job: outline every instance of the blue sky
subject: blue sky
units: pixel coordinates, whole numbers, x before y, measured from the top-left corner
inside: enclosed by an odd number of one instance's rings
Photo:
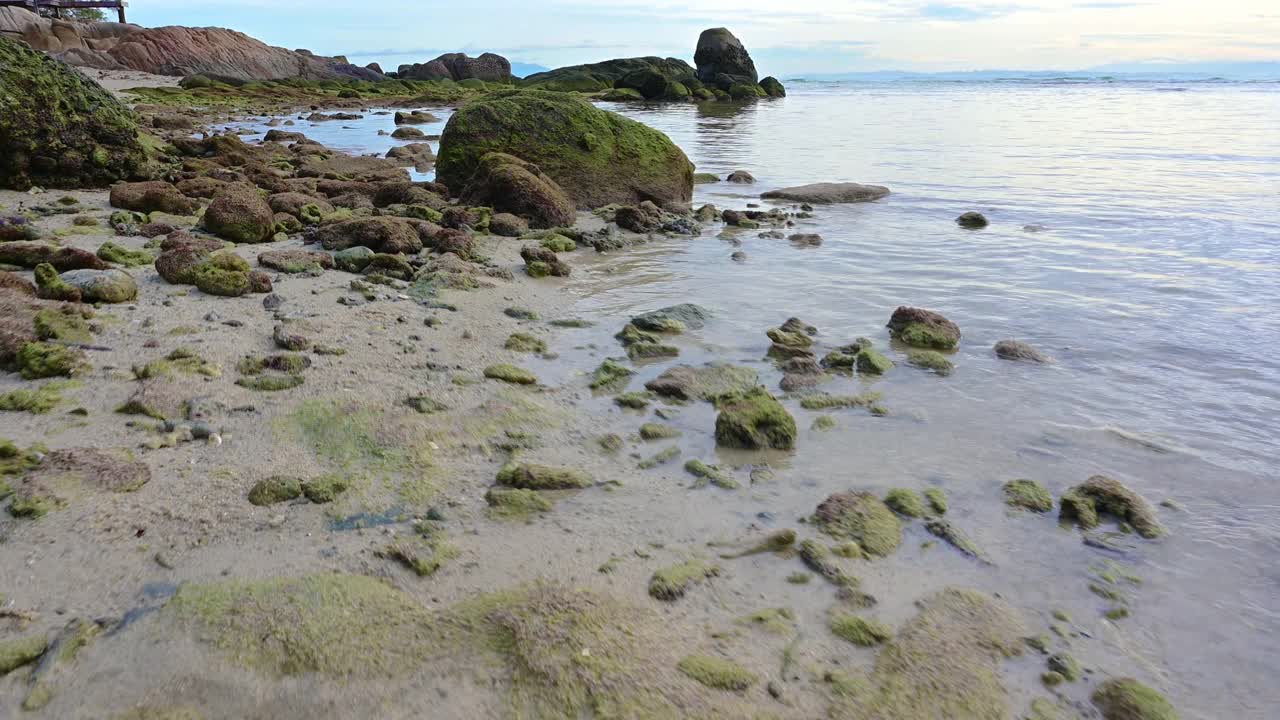
[[[515,60],[552,67],[619,57],[653,54],[691,59],[697,36],[706,27],[726,25],[743,40],[764,74],[791,75],[893,69],[914,71],[1080,69],[1119,63],[1185,63],[1280,61],[1280,0],[1136,0],[1130,1],[1020,0],[1016,2],[895,0],[693,0],[685,2],[625,0],[474,0],[469,3],[401,0],[361,3],[333,0],[131,0],[129,20],[149,26],[173,24],[233,27],[275,45],[345,55],[361,65],[376,60],[389,70],[403,62],[427,60],[445,51],[497,52]]]

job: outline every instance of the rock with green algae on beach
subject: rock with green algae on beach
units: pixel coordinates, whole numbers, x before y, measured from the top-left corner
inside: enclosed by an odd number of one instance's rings
[[[0,37],[0,144],[0,187],[25,190],[33,186],[57,188],[103,187],[119,180],[140,179],[148,174],[146,154],[139,138],[136,116],[105,89],[62,62],[6,36]]]
[[[771,449],[788,450],[795,448],[797,429],[794,418],[778,400],[760,386],[746,392],[727,395],[717,399],[719,413],[716,420],[715,435],[717,445],[721,447],[748,449]]]
[[[1100,515],[1110,515],[1130,525],[1144,538],[1153,539],[1164,535],[1166,531],[1157,518],[1155,510],[1147,500],[1118,481],[1103,475],[1097,475],[1072,488],[1060,498],[1060,518],[1077,524],[1086,529],[1096,527],[1100,521]]]
[[[538,490],[575,489],[589,487],[593,484],[592,476],[584,471],[529,463],[519,463],[511,462],[503,466],[499,471],[496,478],[497,484],[509,487]]]
[[[616,114],[597,108],[572,94],[533,90],[500,91],[468,103],[452,115],[443,133],[437,165],[438,180],[451,187],[463,188],[480,166],[482,157],[493,152],[506,153],[536,166],[563,189],[578,209],[589,209],[615,203],[631,206],[648,199],[658,204],[688,202],[692,196],[693,166],[683,152],[661,132]]]
[[[1178,713],[1161,693],[1132,678],[1120,678],[1106,681],[1096,689],[1091,699],[1106,720],[1178,720]]]
[[[536,165],[504,152],[492,152],[481,157],[475,169],[461,190],[460,200],[468,205],[491,207],[497,213],[508,213],[528,221],[529,226],[535,228],[571,227],[575,221],[575,207],[563,189]]]
[[[939,720],[955,718],[985,718],[993,720],[1012,717],[1008,695],[1000,679],[1000,661],[1021,653],[1025,629],[1015,611],[1005,603],[976,590],[949,588],[920,601],[920,610],[880,652],[868,676],[844,685],[835,693],[827,716],[836,720],[875,718],[879,720]]]
[[[275,233],[274,214],[266,200],[256,187],[242,183],[233,183],[223,187],[216,192],[203,217],[204,228],[218,237],[237,243],[259,243],[269,241]]]
[[[890,508],[901,515],[912,518],[922,517],[925,513],[924,504],[919,495],[913,490],[902,488],[894,488],[889,491],[885,498],[885,504]]]
[[[1003,488],[1006,505],[1015,508],[1023,509],[1041,513],[1049,512],[1053,507],[1053,496],[1041,483],[1030,479],[1016,479],[1006,482]]]
[[[832,617],[829,624],[833,634],[855,645],[869,647],[883,643],[892,637],[892,632],[890,628],[879,622],[855,615],[841,613]]]
[[[78,290],[82,302],[91,303],[121,303],[135,300],[138,294],[138,284],[129,273],[118,269],[102,270],[82,269],[64,272],[59,276],[60,282]]]
[[[669,368],[656,378],[646,383],[645,388],[662,396],[683,400],[693,400],[698,399],[710,401],[727,394],[747,392],[758,385],[758,374],[752,368],[726,363],[713,363],[703,366],[680,365]]]
[[[745,691],[758,680],[757,676],[749,670],[730,660],[714,656],[704,655],[691,655],[680,660],[676,667],[684,674],[703,685],[720,690]]]
[[[323,574],[300,577],[183,585],[160,613],[158,632],[184,631],[235,663],[270,677],[298,677],[313,673],[325,678],[348,680],[394,680],[416,675],[426,668],[448,666],[467,668],[502,697],[503,712],[513,717],[741,718],[756,715],[754,708],[739,695],[708,687],[677,669],[682,658],[700,652],[696,632],[652,610],[627,603],[605,594],[543,582],[480,595],[443,610],[423,606],[416,598],[376,578],[355,575]]]
[[[684,596],[691,587],[719,575],[720,571],[719,567],[695,558],[676,565],[661,568],[651,576],[648,588],[649,596],[662,601],[672,602]]]
[[[537,383],[537,377],[528,371],[510,364],[496,364],[486,367],[483,371],[483,375],[487,378],[493,379],[512,384],[527,385],[533,385]]]
[[[882,557],[894,553],[902,541],[902,522],[885,503],[870,493],[859,491],[833,493],[816,508],[814,519],[820,529],[834,537],[856,541],[868,554]]]

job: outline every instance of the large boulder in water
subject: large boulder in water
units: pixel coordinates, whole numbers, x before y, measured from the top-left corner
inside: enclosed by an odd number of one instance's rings
[[[66,65],[20,43],[0,36],[0,187],[24,190],[34,185],[53,188],[96,187],[144,176],[147,163],[133,113],[102,88]]]
[[[527,76],[520,82],[523,87],[558,91],[595,92],[626,85],[619,85],[623,78],[637,73],[650,72],[660,75],[670,81],[682,82],[695,76],[695,70],[683,60],[652,56],[648,57],[615,59],[596,63],[564,67]]]
[[[562,188],[536,166],[513,156],[502,153],[489,153],[482,157],[479,166],[463,188],[460,198],[467,205],[492,207],[495,211],[508,213],[527,219],[532,228],[548,228],[573,225],[575,221],[575,208]]]
[[[735,85],[757,85],[759,77],[754,64],[749,54],[738,38],[725,28],[713,28],[704,31],[699,38],[695,54],[695,63],[697,67],[697,76],[703,83],[726,90]]]
[[[464,53],[446,53],[427,63],[400,65],[396,76],[401,79],[414,80],[447,80],[460,81],[470,79],[478,79],[486,82],[509,83],[512,79],[510,62],[502,56],[492,53],[485,53],[473,59]]]
[[[630,119],[600,109],[570,94],[533,90],[513,90],[494,93],[463,106],[450,119],[442,135],[437,163],[438,180],[451,187],[464,187],[488,152],[508,153],[535,165],[564,189],[577,208],[588,209],[613,203],[633,205],[648,199],[659,205],[688,202],[692,196],[693,166],[683,152],[662,133]]]

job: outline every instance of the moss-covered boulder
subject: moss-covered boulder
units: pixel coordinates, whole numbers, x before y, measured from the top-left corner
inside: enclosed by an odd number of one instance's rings
[[[527,220],[531,228],[549,228],[574,225],[576,209],[562,188],[535,165],[508,154],[495,152],[484,155],[461,192],[461,201],[469,205],[492,207],[495,211],[513,214]]]
[[[839,492],[831,495],[817,507],[814,518],[820,529],[834,537],[856,541],[869,555],[886,556],[898,549],[902,539],[902,526],[900,520],[888,506],[869,492]]]
[[[119,180],[140,179],[146,175],[147,161],[138,133],[135,115],[103,88],[61,62],[7,37],[0,37],[0,187],[25,190],[34,185],[50,188],[103,187]]]
[[[1006,505],[1015,508],[1023,509],[1041,513],[1049,512],[1053,508],[1054,502],[1052,494],[1039,482],[1029,479],[1015,479],[1005,483],[1003,489]]]
[[[744,393],[734,394],[721,399],[719,403],[720,411],[716,421],[715,434],[717,445],[723,447],[749,449],[762,449],[769,448],[787,450],[794,448],[797,432],[795,420],[779,401],[760,386]]]
[[[60,276],[60,281],[77,290],[83,302],[121,303],[133,300],[138,296],[138,285],[130,274],[122,270],[111,269],[105,270],[81,269],[64,272]]]
[[[633,205],[648,199],[658,204],[691,200],[694,168],[684,153],[662,133],[637,122],[600,109],[572,95],[538,90],[500,91],[467,104],[452,116],[443,133],[437,165],[438,179],[450,187],[464,187],[479,167],[483,157],[491,152],[508,153],[534,165],[563,188],[577,208],[588,209],[614,203]]]
[[[1158,538],[1166,533],[1157,516],[1155,510],[1147,500],[1115,479],[1100,475],[1096,475],[1070,490],[1060,498],[1060,518],[1077,524],[1086,529],[1099,525],[1101,515],[1109,515],[1128,524],[1144,538]]]
[[[223,187],[214,196],[203,218],[205,229],[219,237],[238,243],[258,243],[270,240],[275,232],[274,213],[261,194],[254,186],[236,182]]]
[[[317,234],[317,238],[326,250],[342,250],[358,246],[362,246],[377,252],[392,254],[404,253],[413,254],[422,250],[422,240],[414,224],[405,218],[380,216],[349,220],[322,227]]]

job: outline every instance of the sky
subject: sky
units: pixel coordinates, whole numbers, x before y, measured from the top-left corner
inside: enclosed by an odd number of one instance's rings
[[[643,55],[673,56],[691,61],[699,32],[707,27],[726,26],[736,34],[752,54],[762,75],[792,77],[810,74],[894,70],[925,72],[979,70],[1074,70],[1139,63],[1197,63],[1280,62],[1280,0],[1013,0],[1009,2],[952,0],[690,0],[473,0],[467,3],[414,0],[355,2],[344,0],[130,0],[129,21],[145,25],[220,26],[240,30],[269,43],[328,55],[343,54],[358,65],[376,61],[389,71],[401,63],[428,60],[444,52],[496,52],[513,61],[552,67]]]

